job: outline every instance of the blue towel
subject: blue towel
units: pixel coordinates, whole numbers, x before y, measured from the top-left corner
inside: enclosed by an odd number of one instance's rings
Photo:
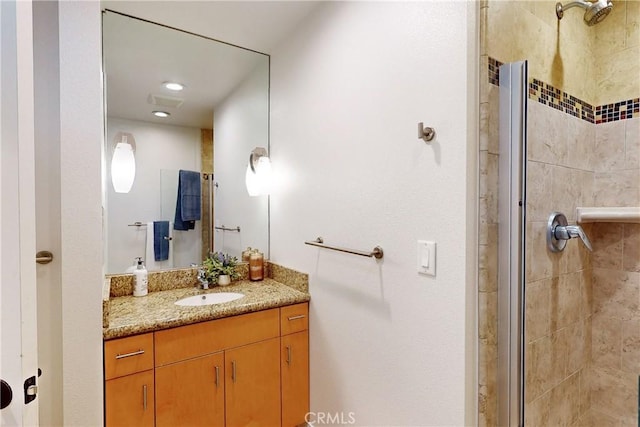
[[[201,191],[200,174],[199,172],[180,170],[179,175],[176,209],[174,224],[174,230],[187,230],[194,229],[195,225],[195,220],[201,220]]]
[[[169,221],[153,221],[154,245],[154,257],[155,261],[163,261],[168,260],[169,256],[169,239],[168,241],[169,233]]]

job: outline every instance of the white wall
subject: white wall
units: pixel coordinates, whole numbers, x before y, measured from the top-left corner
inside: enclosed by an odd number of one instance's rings
[[[310,273],[311,311],[311,408],[315,412],[352,413],[358,425],[462,425],[472,419],[473,403],[468,394],[473,385],[473,355],[474,277],[467,273],[475,261],[465,253],[476,244],[473,227],[466,226],[476,210],[468,195],[476,192],[473,178],[468,184],[466,175],[476,176],[476,164],[468,162],[469,151],[476,151],[472,120],[478,78],[469,78],[476,61],[468,47],[468,39],[475,39],[475,4],[462,2],[369,3],[353,2],[324,3],[271,57],[271,151],[278,184],[271,197],[271,251],[273,261]],[[435,240],[438,246],[436,278],[419,276],[416,271],[417,239]],[[303,245],[321,235],[326,243],[366,250],[380,244],[386,253],[382,262]],[[417,138],[417,122],[436,128],[437,138],[430,146]]]
[[[268,148],[269,122],[269,71],[268,56],[264,60],[248,78],[214,110],[214,175],[216,183],[214,205],[215,226],[241,227],[241,233],[216,230],[214,236],[214,250],[229,253],[240,258],[242,251],[248,247],[257,248],[268,255],[269,235],[268,196],[249,197],[245,184],[245,174],[250,152],[256,147]]]
[[[166,125],[107,117],[106,168],[109,172],[113,141],[117,132],[128,132],[134,136],[136,144],[136,177],[130,193],[115,193],[110,181],[110,171],[106,188],[108,205],[106,215],[107,220],[106,273],[122,273],[133,264],[134,257],[142,257],[150,268],[153,264],[152,260],[146,260],[145,247],[147,227],[128,227],[136,221],[145,223],[157,220],[174,220],[175,214],[176,190],[161,197],[161,170],[177,171],[181,169],[200,171],[201,159],[201,130],[196,128]],[[196,221],[195,229],[187,231],[173,231],[173,239],[171,243],[174,265],[184,267],[201,261],[201,221]],[[165,208],[161,210],[161,198],[164,198]],[[174,209],[166,208],[167,203]],[[177,174],[175,184],[177,189]]]
[[[103,421],[102,304],[103,261],[102,252],[101,169],[101,149],[103,137],[103,123],[101,65],[101,21],[100,6],[98,2],[66,1],[59,3],[60,142],[61,272],[62,294],[61,300],[62,330],[63,413],[65,426],[90,426],[101,425]]]

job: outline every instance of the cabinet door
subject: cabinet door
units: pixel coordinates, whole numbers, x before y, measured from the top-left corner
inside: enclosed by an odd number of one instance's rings
[[[107,427],[124,426],[154,426],[154,370],[146,371],[106,381],[105,390],[105,414]]]
[[[263,426],[272,427],[281,425],[280,384],[280,338],[275,338],[265,341],[225,351],[225,367],[226,423],[227,427],[248,426]]]
[[[288,427],[298,426],[305,423],[305,417],[309,410],[309,344],[308,331],[303,331],[281,337],[281,370],[282,404],[282,427]]]
[[[224,426],[224,353],[219,353],[209,355],[156,368],[156,427],[193,426]]]

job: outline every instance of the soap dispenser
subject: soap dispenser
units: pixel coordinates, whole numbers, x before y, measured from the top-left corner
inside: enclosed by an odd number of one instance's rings
[[[148,273],[143,261],[141,257],[137,257],[137,268],[133,271],[134,277],[134,286],[133,295],[136,297],[144,296],[148,294]]]

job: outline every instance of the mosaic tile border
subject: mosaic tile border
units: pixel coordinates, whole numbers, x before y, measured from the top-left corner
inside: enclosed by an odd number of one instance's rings
[[[640,117],[640,98],[636,98],[598,106],[594,106],[584,101],[558,89],[551,85],[540,80],[531,78],[529,82],[529,98],[555,109],[591,123],[598,124]],[[488,57],[488,80],[490,84],[499,85],[499,68],[503,63],[493,58]]]
[[[594,113],[594,109],[592,105],[586,102],[556,88],[551,85],[536,79],[531,79],[529,83],[529,98],[563,112],[591,123],[595,123]]]
[[[612,104],[608,104],[596,107],[595,120],[596,124],[628,119],[636,117],[640,117],[640,98],[636,98],[618,102]]]

